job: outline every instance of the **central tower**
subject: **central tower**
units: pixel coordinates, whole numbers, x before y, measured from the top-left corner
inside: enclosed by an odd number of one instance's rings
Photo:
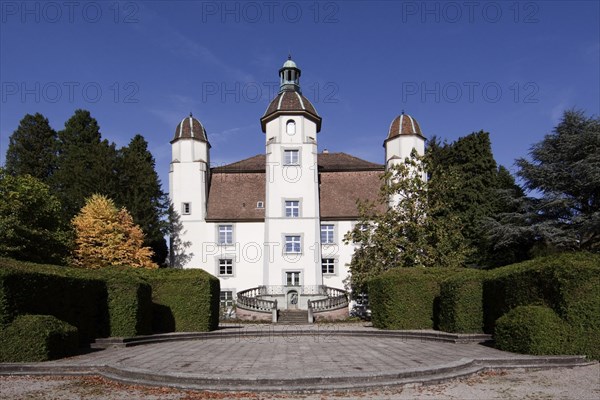
[[[271,102],[261,120],[262,130],[265,134],[266,148],[266,181],[265,228],[264,232],[265,253],[263,269],[263,285],[285,285],[290,293],[298,295],[300,286],[322,285],[320,237],[319,191],[317,160],[317,134],[321,128],[321,118],[309,100],[302,95],[300,85],[301,71],[290,56],[279,71],[280,83],[280,92]]]

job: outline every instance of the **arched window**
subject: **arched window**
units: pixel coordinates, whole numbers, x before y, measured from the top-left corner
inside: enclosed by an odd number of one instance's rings
[[[295,122],[292,120],[288,120],[286,124],[286,133],[289,135],[293,135],[296,133],[296,129]]]

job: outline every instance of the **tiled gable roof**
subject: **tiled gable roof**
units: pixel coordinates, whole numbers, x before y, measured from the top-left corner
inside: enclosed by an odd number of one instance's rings
[[[362,170],[383,170],[384,166],[381,164],[374,163],[358,158],[342,152],[337,153],[318,153],[317,160],[319,171],[339,171]],[[212,168],[212,173],[233,172],[264,172],[266,167],[266,157],[263,153],[243,160],[222,166]]]
[[[231,173],[212,174],[208,198],[207,213],[207,220],[234,221],[257,221],[264,220],[264,209],[257,208],[257,202],[262,201],[264,205],[265,197],[265,173],[247,173],[239,174]]]
[[[335,219],[348,220],[357,219],[359,215],[357,204],[357,200],[376,202],[380,193],[382,171],[373,170],[371,171],[350,171],[328,172],[320,173],[320,215],[322,220],[337,220]],[[377,208],[383,211],[386,206],[382,205]]]
[[[372,163],[344,153],[319,153],[318,158],[320,185],[320,210],[321,218],[325,220],[346,219],[358,219],[357,199],[375,201],[377,200],[381,183],[380,177],[384,172],[384,165]],[[207,220],[214,221],[259,221],[264,220],[264,209],[257,208],[257,202],[265,200],[265,165],[266,159],[265,155],[258,155],[234,163],[211,169],[212,173],[208,201]]]

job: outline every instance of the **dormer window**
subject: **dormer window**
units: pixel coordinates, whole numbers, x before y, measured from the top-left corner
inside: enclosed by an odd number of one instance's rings
[[[288,120],[286,124],[286,133],[289,135],[294,135],[296,132],[296,126],[295,121],[291,120]]]

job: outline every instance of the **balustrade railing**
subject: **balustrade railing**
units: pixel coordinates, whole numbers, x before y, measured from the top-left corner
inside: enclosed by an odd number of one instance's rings
[[[237,305],[248,309],[263,312],[270,312],[277,308],[277,300],[270,300],[262,299],[258,296],[264,295],[264,286],[260,286],[254,288],[248,289],[238,292],[237,297]]]
[[[322,285],[321,287],[323,291],[327,298],[318,300],[312,300],[308,302],[308,308],[315,312],[325,311],[339,309],[348,306],[348,297],[346,291],[343,290]]]
[[[313,311],[317,312],[337,309],[348,306],[348,299],[346,291],[339,289],[321,285],[300,286],[296,287],[279,285],[263,285],[238,292],[237,297],[237,305],[247,309],[262,312],[270,312],[277,309],[277,300],[269,300],[261,298],[263,296],[274,296],[285,295],[290,288],[296,289],[300,295],[317,295],[326,297],[327,298],[308,301],[308,307]]]

